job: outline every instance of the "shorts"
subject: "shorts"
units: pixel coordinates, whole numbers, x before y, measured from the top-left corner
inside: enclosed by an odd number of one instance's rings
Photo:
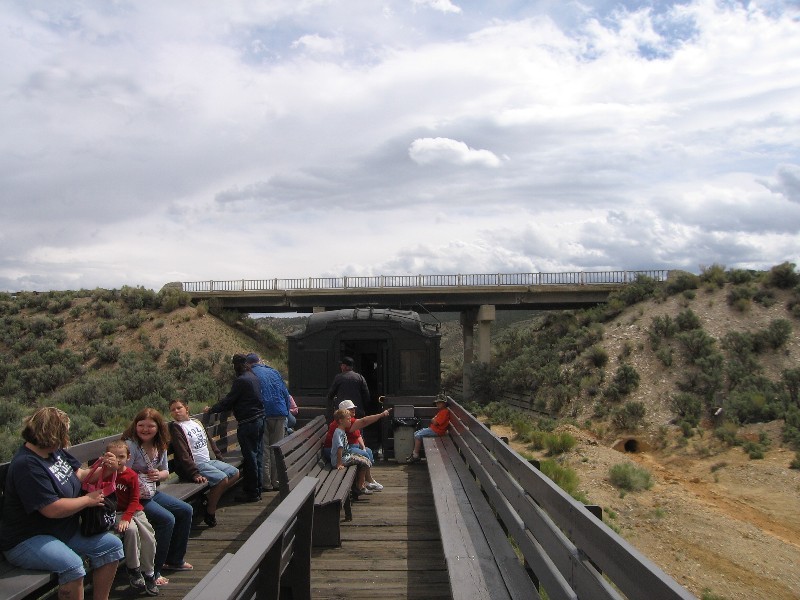
[[[213,459],[208,461],[197,464],[197,468],[201,475],[207,479],[210,487],[213,487],[221,482],[238,474],[239,470],[235,467],[222,461]]]
[[[414,434],[415,439],[421,439],[425,437],[438,437],[438,434],[430,428],[422,428],[424,429],[417,430]]]
[[[52,536],[46,535],[37,535],[22,541],[11,549],[4,552],[6,559],[14,566],[57,573],[59,586],[81,578],[86,575],[82,557],[88,557],[91,567],[95,569],[123,559],[123,546],[121,540],[111,532],[90,536],[84,536],[77,532],[65,543]]]

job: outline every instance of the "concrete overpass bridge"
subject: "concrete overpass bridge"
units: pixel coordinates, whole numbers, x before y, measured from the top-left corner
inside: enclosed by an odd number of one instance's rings
[[[182,282],[180,288],[191,295],[193,301],[212,301],[222,308],[251,313],[310,312],[363,307],[404,309],[420,312],[459,312],[464,346],[464,364],[470,364],[475,357],[474,329],[477,323],[477,360],[488,363],[491,353],[491,324],[495,319],[496,310],[552,310],[590,307],[607,301],[609,295],[642,277],[665,282],[669,276],[669,270],[640,270],[636,271],[592,271],[540,273],[427,275],[405,275],[354,277],[313,277],[301,279],[266,279]],[[470,387],[465,380],[465,391]]]

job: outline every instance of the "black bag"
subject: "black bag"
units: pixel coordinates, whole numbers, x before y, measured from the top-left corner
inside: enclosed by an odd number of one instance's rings
[[[113,473],[110,480],[104,481],[102,477],[96,483],[87,483],[102,461],[97,460],[82,485],[82,491],[84,495],[96,490],[102,490],[104,497],[104,505],[84,508],[80,513],[80,533],[85,536],[91,536],[112,530],[115,524],[117,506],[116,491],[116,469]]]

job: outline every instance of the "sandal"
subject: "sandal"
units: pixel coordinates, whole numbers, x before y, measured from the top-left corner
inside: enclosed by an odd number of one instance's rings
[[[211,528],[215,527],[217,524],[217,520],[215,514],[209,513],[202,518],[207,526]]]
[[[193,566],[187,562],[185,562],[181,565],[176,565],[164,564],[162,568],[165,570],[178,571],[189,571],[193,570]]]
[[[155,582],[157,586],[161,586],[168,585],[169,583],[169,579],[163,576],[158,576],[155,580]]]

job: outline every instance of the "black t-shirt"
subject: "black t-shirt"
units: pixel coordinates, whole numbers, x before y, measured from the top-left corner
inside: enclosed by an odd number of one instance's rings
[[[24,540],[37,535],[51,535],[66,543],[77,531],[79,523],[78,514],[63,518],[55,519],[45,517],[38,510],[62,498],[75,498],[81,494],[81,483],[74,471],[80,467],[79,461],[63,449],[57,450],[45,460],[23,445],[14,456],[9,466],[6,479],[2,521],[0,521],[0,550],[9,550]]]

